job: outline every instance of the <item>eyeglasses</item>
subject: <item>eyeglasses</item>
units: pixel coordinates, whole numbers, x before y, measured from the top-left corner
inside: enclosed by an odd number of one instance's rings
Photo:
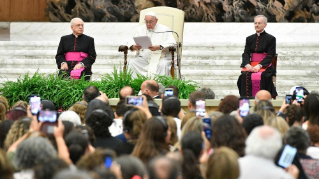
[[[152,21],[147,21],[145,20],[146,25],[147,24],[151,24],[155,22],[156,21],[150,20]]]
[[[84,27],[84,24],[76,24],[73,26],[80,27],[80,26]]]

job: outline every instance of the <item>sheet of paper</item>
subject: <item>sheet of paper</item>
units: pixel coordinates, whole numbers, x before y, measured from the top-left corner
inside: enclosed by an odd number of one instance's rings
[[[148,49],[149,46],[152,46],[152,43],[149,37],[147,36],[140,36],[138,37],[133,37],[134,40],[136,44],[140,45],[142,48],[143,49]]]

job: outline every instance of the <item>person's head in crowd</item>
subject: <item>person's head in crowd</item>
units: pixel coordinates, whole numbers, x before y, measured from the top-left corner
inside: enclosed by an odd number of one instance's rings
[[[87,120],[87,118],[91,113],[93,111],[96,109],[101,109],[107,112],[112,119],[113,120],[115,118],[114,113],[112,109],[109,105],[106,104],[102,101],[98,99],[93,99],[93,100],[89,102],[86,112],[85,116],[86,118]]]
[[[162,101],[162,108],[161,110],[163,115],[167,116],[176,117],[177,117],[181,109],[181,103],[179,99],[173,96],[167,96],[169,97],[165,97]]]
[[[217,148],[223,146],[225,146],[231,148],[235,151],[236,151],[239,156],[244,156],[246,134],[243,128],[235,117],[228,115],[223,115],[215,121],[212,127],[212,132],[211,143],[212,147]]]
[[[15,104],[11,107],[14,108],[19,106],[24,108],[27,109],[28,105],[29,104],[25,101],[20,100],[15,103],[13,103]]]
[[[269,118],[273,118],[277,115],[275,113],[275,109],[270,101],[266,100],[262,100],[260,101],[259,101],[255,107],[255,113],[259,114],[263,119],[264,121],[265,124],[266,122]]]
[[[162,96],[160,95],[165,94],[165,88],[162,83],[158,83],[159,89],[159,96]]]
[[[310,138],[311,144],[311,145],[316,146],[318,147],[319,145],[319,126],[317,125],[312,125],[308,127],[307,130],[308,133]]]
[[[96,109],[92,111],[91,111],[86,120],[86,125],[90,126],[93,130],[96,137],[110,137],[111,135],[108,128],[113,122],[113,118],[111,118],[109,113],[106,112],[108,111],[101,109]]]
[[[233,111],[237,110],[239,107],[239,98],[237,96],[233,95],[227,95],[220,103],[217,109],[217,111],[219,111],[225,114],[229,114]]]
[[[57,157],[57,153],[53,146],[52,145],[49,140],[42,137],[31,137],[27,139],[26,139],[19,144],[16,151],[16,154],[13,160],[13,165],[14,165],[16,169],[22,169],[20,170],[27,169],[32,169],[36,166],[51,158]]]
[[[296,100],[296,93],[297,95],[296,90],[298,86],[297,85],[293,91],[291,100],[293,101]],[[304,96],[308,96],[310,94],[308,90],[305,88],[301,86],[299,87],[302,89],[303,89]],[[302,107],[304,103],[300,103],[300,104]]]
[[[128,140],[132,143],[136,143],[138,138],[140,135],[143,129],[143,127],[144,125],[147,120],[146,116],[144,112],[138,109],[133,108],[133,109],[128,110],[124,115],[123,120],[123,132],[127,140]]]
[[[125,100],[126,96],[135,96],[135,92],[133,88],[129,86],[126,86],[122,88],[119,93],[119,99],[121,100]]]
[[[63,135],[64,139],[73,129],[75,127],[73,123],[69,121],[62,121],[62,122],[64,126],[64,130]]]
[[[256,106],[258,102],[262,100],[266,100],[270,102],[271,102],[272,97],[271,96],[270,92],[266,90],[261,90],[257,92],[255,96],[255,102],[254,100],[255,106]]]
[[[294,104],[292,104],[287,108],[286,119],[287,123],[288,121],[289,126],[301,126],[304,121],[306,113],[305,112],[304,108],[301,107]]]
[[[212,123],[214,123],[217,119],[223,115],[224,115],[222,112],[218,111],[210,111],[212,112],[208,112],[208,116],[211,120]]]
[[[162,114],[160,114],[158,105],[154,102],[154,100],[150,95],[146,94],[141,94],[144,95],[146,97],[148,104],[149,110],[153,117],[154,116],[159,116]]]
[[[73,111],[78,114],[81,120],[81,123],[84,124],[85,124],[85,116],[87,109],[88,103],[85,101],[80,101],[78,102],[77,102],[71,106],[68,110],[71,111]]]
[[[6,150],[15,142],[21,137],[29,131],[29,129],[32,119],[31,119],[27,117],[21,119],[14,121],[14,122],[11,127],[8,133],[4,143],[4,147]]]
[[[167,119],[165,119],[165,117],[160,116],[156,116],[147,120],[144,125],[142,132],[132,153],[132,155],[137,157],[141,159],[145,164],[154,157],[161,154],[166,154],[169,150],[169,144],[171,135],[171,131],[168,124],[167,123]]]
[[[11,128],[11,127],[14,122],[15,121],[9,120],[5,120],[1,122],[0,123],[0,148],[3,149],[4,147],[4,143],[8,133]]]
[[[182,127],[181,135],[180,138],[182,139],[186,133],[191,132],[191,131],[201,133],[203,131],[203,127],[202,120],[201,120],[196,117],[193,117],[189,119]],[[174,151],[177,149],[181,149],[181,140],[180,140],[173,146],[175,147],[171,150]]]
[[[88,146],[89,148],[89,144],[88,137],[81,133],[77,131],[73,131],[66,136],[65,141],[66,144],[68,148],[70,155],[70,159],[72,160],[73,164],[76,164],[79,159],[87,152],[89,151]]]
[[[10,161],[8,160],[6,152],[2,149],[0,147],[0,174],[1,174],[0,178],[5,179],[13,179],[13,175],[14,171],[13,167],[11,165]]]
[[[254,128],[260,126],[264,125],[264,122],[262,118],[259,114],[255,113],[253,113],[248,115],[243,118],[243,122],[242,125],[245,130],[247,134],[247,136],[249,135]]]
[[[49,100],[41,100],[42,108],[44,110],[56,110],[56,108],[53,102]]]
[[[179,90],[177,86],[173,85],[167,85],[166,88],[172,88],[173,90],[173,96],[177,97],[178,99],[179,97]]]
[[[159,87],[158,83],[154,80],[148,80],[144,81],[141,85],[141,90],[142,94],[146,94],[153,98],[158,96],[159,94]]]
[[[183,163],[183,155],[180,153],[182,152],[176,151],[172,152],[170,152],[166,154],[166,157],[175,161],[178,166],[181,167]]]
[[[207,164],[206,177],[206,179],[235,179],[239,178],[240,171],[239,170],[239,165],[238,160],[239,156],[238,155],[235,151],[230,148],[226,147],[221,147],[217,149],[215,149],[213,154],[209,157]]]
[[[99,90],[96,86],[92,85],[90,86],[89,86],[84,89],[82,97],[84,101],[86,101],[88,103],[92,100],[99,96],[100,94]]]
[[[272,127],[278,130],[280,133],[282,137],[283,138],[285,134],[289,129],[289,125],[288,124],[283,118],[279,116],[274,116],[276,117],[270,118],[264,123],[264,124]]]
[[[188,104],[188,109],[189,111],[197,109],[196,108],[196,100],[201,99],[205,99],[205,94],[201,91],[195,91],[191,93],[190,92]]]
[[[196,178],[196,176],[200,173],[199,168],[197,164],[199,163],[199,158],[203,151],[203,140],[201,136],[201,133],[195,132],[188,132],[183,136],[182,141],[182,149],[181,151],[183,155],[183,161],[182,165],[183,177],[185,179],[191,179]]]
[[[52,179],[56,173],[64,169],[68,169],[69,167],[69,165],[63,160],[59,158],[55,157],[56,158],[52,158],[45,161],[41,164],[37,165],[34,170],[34,179]]]
[[[75,126],[73,130],[75,130],[82,133],[83,135],[87,136],[88,139],[90,144],[93,144],[95,141],[95,136],[94,132],[91,127],[87,126],[89,125],[82,126],[82,125],[80,126]]]
[[[115,118],[117,119],[121,119],[123,118],[125,113],[132,108],[128,106],[126,106],[125,101],[126,100],[120,100],[117,104],[116,108],[115,109]]]
[[[63,170],[57,173],[53,178],[54,179],[92,179],[92,178],[86,171],[78,170],[64,169],[66,170]]]
[[[167,118],[167,123],[170,127],[171,131],[171,135],[169,144],[173,146],[174,146],[177,141],[178,141],[177,130],[178,130],[177,127],[175,120],[171,117],[169,116],[165,117]]]
[[[9,120],[13,120],[14,121],[22,117],[28,116],[27,115],[27,108],[25,108],[22,106],[17,106],[13,108],[10,111],[8,118]]]
[[[201,88],[200,91],[202,91],[205,95],[205,99],[215,99],[215,94],[212,89],[208,88]]]
[[[291,127],[286,133],[284,137],[284,143],[296,148],[299,154],[300,153],[306,154],[308,148],[311,144],[310,138],[308,132],[298,126],[293,126],[295,127]]]
[[[247,138],[246,143],[245,154],[248,155],[253,155],[259,157],[273,160],[280,149],[281,149],[282,145],[282,139],[280,133],[275,129],[269,126],[263,125],[265,126],[256,127]]]
[[[6,115],[8,111],[9,107],[7,99],[3,96],[0,96],[0,121],[2,121],[6,119]]]
[[[93,177],[95,179],[118,179],[113,172],[112,172],[108,169],[104,167],[97,167],[99,168],[95,168],[94,171],[93,171],[96,177]],[[90,173],[91,175],[92,176],[92,173]]]
[[[119,164],[121,167],[121,171],[123,179],[130,179],[134,177],[132,176],[139,176],[142,178],[144,178],[147,174],[147,170],[145,167],[145,166],[142,161],[138,158],[133,156],[128,155],[125,155],[121,156],[115,160],[117,164]]]
[[[63,121],[68,121],[74,124],[74,126],[79,125],[81,125],[81,120],[79,116],[76,112],[72,111],[65,111],[61,113],[59,117],[60,120]]]
[[[83,156],[77,163],[76,165],[78,169],[83,170],[89,170],[87,171],[93,170],[98,167],[100,166],[104,166],[106,157],[110,157],[114,160],[116,157],[116,155],[114,151],[110,149],[104,149],[98,148],[93,152]]]
[[[304,107],[306,114],[308,121],[309,119],[309,124],[307,125],[319,125],[319,94],[309,94],[305,100],[304,103]]]
[[[150,161],[147,167],[148,172],[149,176],[149,179],[182,179],[182,176],[180,175],[181,171],[181,167],[173,160],[164,156],[158,156],[156,157]]]

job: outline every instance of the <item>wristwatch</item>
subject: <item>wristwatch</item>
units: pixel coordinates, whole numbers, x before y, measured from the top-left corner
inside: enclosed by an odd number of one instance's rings
[[[160,50],[163,50],[164,47],[160,45]]]

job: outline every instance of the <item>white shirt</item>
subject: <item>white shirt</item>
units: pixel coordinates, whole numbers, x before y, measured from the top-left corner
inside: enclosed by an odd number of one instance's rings
[[[114,119],[112,124],[113,125],[109,126],[109,131],[113,137],[114,137],[118,135],[123,133],[123,128],[122,124],[123,120],[121,119]]]

